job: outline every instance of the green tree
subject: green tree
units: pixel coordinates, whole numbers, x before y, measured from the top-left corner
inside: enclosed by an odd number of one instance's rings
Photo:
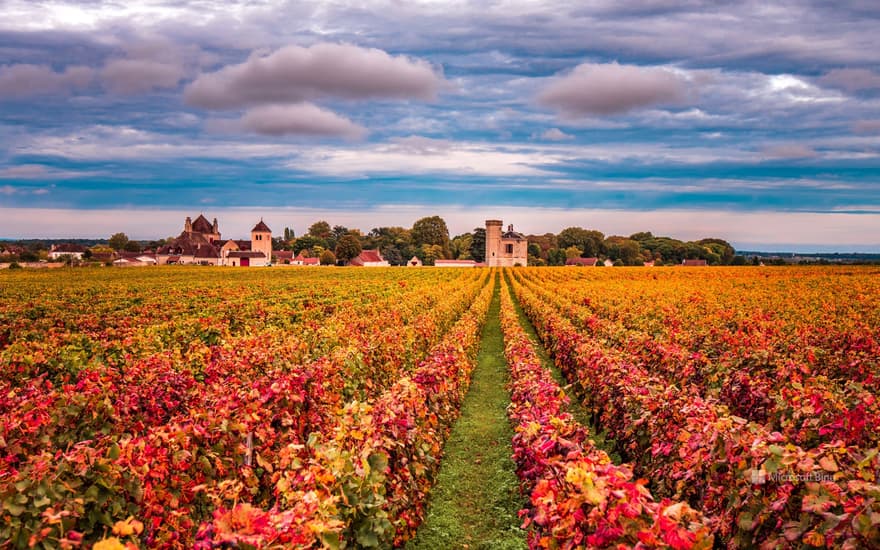
[[[605,252],[604,247],[604,234],[595,230],[589,230],[578,227],[570,227],[563,230],[558,236],[558,248],[565,249],[574,246],[581,249],[583,257],[597,257]]]
[[[297,254],[304,250],[313,250],[318,247],[329,248],[326,240],[322,238],[316,237],[310,234],[308,234],[296,239],[293,243],[292,250]]]
[[[643,261],[642,249],[639,241],[624,237],[618,236],[610,236],[605,241],[605,246],[608,257],[614,261],[621,260],[625,266],[640,265]]]
[[[440,247],[444,258],[448,257],[450,253],[449,247],[450,243],[449,232],[445,222],[440,216],[431,216],[417,220],[413,226],[412,231],[413,242],[416,246],[421,247],[425,245],[435,245]]]
[[[486,232],[485,228],[479,227],[473,230],[471,239],[470,250],[470,258],[478,262],[485,262],[486,242]]]
[[[116,233],[111,236],[108,241],[108,245],[115,251],[119,251],[123,249],[129,241],[129,238],[125,234],[120,232],[121,233]]]
[[[564,251],[565,259],[569,259],[581,257],[582,251],[578,247],[574,246],[568,246]]]
[[[464,233],[453,238],[450,242],[450,248],[452,259],[460,259],[465,260],[472,259],[470,255],[470,250],[473,238],[471,233]]]
[[[143,250],[140,242],[134,240],[130,240],[124,245],[123,249],[128,252],[132,252],[139,253]]]
[[[359,255],[362,250],[360,240],[356,235],[350,234],[344,234],[338,241],[335,250],[335,255],[338,260],[342,260],[348,262]]]
[[[321,265],[336,265],[336,257],[331,250],[324,250],[320,255],[319,261]]]
[[[308,231],[308,235],[318,238],[323,239],[327,239],[331,237],[331,228],[328,222],[322,220],[314,223],[309,227]]]
[[[423,244],[421,248],[421,254],[419,257],[423,260],[423,265],[430,266],[434,265],[435,260],[445,258],[443,248],[439,245]]]
[[[283,233],[283,239],[285,242],[289,242],[295,238],[295,234],[293,229],[286,227],[285,226]]]
[[[566,259],[566,254],[564,250],[557,248],[551,248],[548,252],[548,258],[547,263],[552,266],[558,266],[565,265]]]

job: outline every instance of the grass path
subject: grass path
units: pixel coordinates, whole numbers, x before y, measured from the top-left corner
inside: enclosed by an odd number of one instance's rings
[[[513,432],[505,412],[510,400],[506,386],[509,376],[503,352],[503,342],[499,318],[500,302],[498,281],[483,330],[479,353],[470,388],[462,406],[461,414],[444,448],[444,457],[427,516],[416,537],[406,546],[410,549],[501,549],[526,549],[525,534],[519,527],[520,523],[517,513],[523,504],[513,463],[511,441]]]

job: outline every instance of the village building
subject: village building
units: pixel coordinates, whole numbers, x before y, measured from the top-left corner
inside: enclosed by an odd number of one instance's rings
[[[371,267],[387,267],[391,265],[383,258],[379,249],[372,249],[370,250],[364,250],[356,257],[350,261],[350,265],[354,266]]]
[[[684,259],[681,265],[691,267],[704,267],[708,265],[706,260],[702,259]]]
[[[614,262],[609,258],[606,258],[603,262],[604,267],[612,267],[614,266]]]
[[[52,245],[48,253],[48,257],[53,260],[57,260],[66,257],[71,257],[77,259],[83,259],[83,254],[87,251],[86,247],[80,245],[67,243]]]
[[[410,267],[423,267],[423,262],[416,256],[414,256],[408,261],[407,266]]]
[[[303,251],[299,251],[301,252],[291,261],[291,265],[298,266],[319,266],[320,262],[319,258],[315,257],[306,257]]]
[[[274,250],[272,253],[273,259],[273,263],[280,264],[289,265],[293,259],[293,251],[287,250]]]
[[[203,215],[199,215],[194,222],[188,216],[185,221],[183,232],[176,238],[158,250],[156,257],[159,264],[185,264],[218,265],[241,267],[269,265],[272,257],[272,248],[271,229],[261,220],[251,231],[251,240],[222,240],[217,219],[210,223]]]
[[[568,258],[565,263],[566,266],[573,266],[594,267],[598,262],[598,258],[593,257],[587,258],[583,258],[579,257],[577,258]]]
[[[499,220],[486,220],[486,252],[485,263],[490,267],[510,267],[519,265],[523,266],[527,265],[528,251],[528,242],[525,236],[513,230],[513,226],[509,224],[507,232],[502,232],[503,221]]]
[[[450,267],[467,268],[484,266],[485,264],[477,262],[473,260],[456,260],[438,259],[434,261],[434,267]]]

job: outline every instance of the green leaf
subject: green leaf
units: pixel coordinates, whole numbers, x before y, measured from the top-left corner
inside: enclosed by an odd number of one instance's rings
[[[339,550],[340,546],[340,538],[339,533],[335,532],[325,532],[320,534],[320,537],[323,545],[327,548],[331,550]]]
[[[368,462],[371,469],[372,470],[384,473],[388,466],[388,462],[387,457],[384,453],[372,453],[368,458]]]

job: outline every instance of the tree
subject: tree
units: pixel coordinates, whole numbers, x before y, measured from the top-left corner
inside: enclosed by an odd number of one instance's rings
[[[465,260],[472,259],[470,255],[470,250],[473,238],[471,233],[464,233],[453,238],[450,242],[450,248],[452,259],[460,259]]]
[[[361,253],[362,249],[360,241],[356,235],[350,234],[344,234],[338,241],[335,250],[335,255],[338,260],[342,260],[347,262],[356,257]]]
[[[605,241],[605,247],[608,255],[613,261],[620,260],[626,265],[640,265],[643,261],[642,250],[639,242],[629,238],[618,236],[610,236]]]
[[[140,242],[134,240],[130,240],[124,245],[123,249],[128,252],[132,252],[139,253],[143,250]]]
[[[295,238],[295,234],[293,229],[286,227],[285,226],[283,233],[283,239],[285,242],[289,242]]]
[[[129,241],[129,238],[125,234],[120,232],[121,233],[116,233],[109,238],[108,244],[113,250],[118,251],[122,250]]]
[[[392,243],[380,248],[383,258],[391,265],[399,266],[400,265],[405,265],[408,259],[404,257],[401,251]]]
[[[486,232],[485,228],[479,227],[473,230],[470,247],[470,258],[478,262],[485,262],[486,240]]]
[[[308,235],[318,238],[323,239],[327,239],[331,237],[331,228],[328,222],[322,220],[314,223],[309,227],[308,231]]]
[[[557,248],[553,248],[548,251],[548,264],[552,266],[560,266],[565,265],[566,259],[566,253],[564,250]]]
[[[319,261],[321,265],[336,265],[336,257],[331,250],[325,250],[321,253]]]
[[[421,248],[421,253],[420,258],[425,266],[430,266],[434,265],[435,260],[444,258],[442,246],[438,245],[423,244]]]
[[[581,257],[582,251],[575,246],[568,246],[564,251],[565,259],[569,259]]]
[[[605,252],[604,247],[604,234],[598,231],[585,229],[578,227],[570,227],[563,230],[558,236],[558,248],[565,249],[574,246],[581,249],[583,257],[597,257]]]
[[[436,245],[441,248],[444,258],[450,256],[449,243],[450,245],[449,232],[446,223],[440,216],[432,216],[419,219],[414,224],[411,232],[414,244],[419,247],[426,245]]]
[[[337,242],[344,236],[351,233],[355,234],[359,234],[359,231],[351,231],[344,226],[338,225],[332,227],[331,233],[331,237],[337,241]]]
[[[318,247],[328,248],[328,244],[326,240],[309,234],[307,234],[295,240],[291,249],[297,254],[304,250],[313,250]]]

